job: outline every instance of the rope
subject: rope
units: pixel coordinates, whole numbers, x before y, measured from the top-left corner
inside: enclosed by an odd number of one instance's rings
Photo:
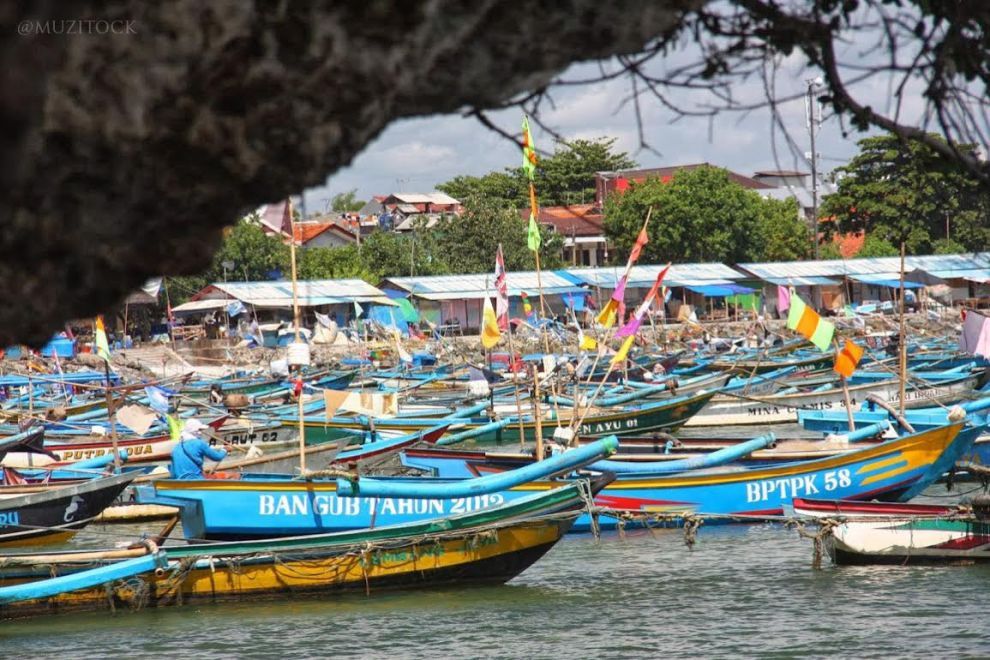
[[[803,522],[799,520],[795,520],[788,526],[794,526],[800,537],[812,540],[813,544],[813,550],[812,569],[821,569],[822,561],[825,550],[825,540],[832,536],[833,531],[840,523],[836,520],[829,518],[823,518],[815,521],[818,525],[818,531],[815,533],[808,532]]]

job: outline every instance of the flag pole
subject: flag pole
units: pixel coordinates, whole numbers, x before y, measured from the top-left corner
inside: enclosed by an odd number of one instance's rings
[[[298,300],[296,245],[294,227],[294,219],[291,206],[291,202],[287,199],[287,205],[289,216],[290,259],[294,329],[294,342],[300,343],[300,316]],[[298,429],[298,437],[300,473],[306,475],[305,428],[303,392],[301,387],[297,399]],[[302,365],[296,365],[297,378],[302,382]]]
[[[525,435],[523,417],[519,392],[519,387],[514,369],[515,350],[512,335],[511,320],[510,318],[507,328],[508,345],[510,350],[509,365],[509,371],[512,376],[513,389],[518,419],[520,449],[525,445]]]

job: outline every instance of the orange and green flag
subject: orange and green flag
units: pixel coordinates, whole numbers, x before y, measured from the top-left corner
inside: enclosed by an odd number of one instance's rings
[[[851,377],[864,353],[864,348],[850,340],[845,340],[844,346],[836,355],[834,367],[834,371],[847,379]]]
[[[834,324],[825,320],[813,309],[805,304],[801,298],[795,294],[791,298],[791,306],[788,314],[787,327],[801,334],[822,351],[827,351],[831,344],[835,330]]]

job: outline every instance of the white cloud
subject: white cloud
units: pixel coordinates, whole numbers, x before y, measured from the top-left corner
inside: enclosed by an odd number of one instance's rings
[[[619,149],[629,152],[643,167],[708,162],[748,175],[758,170],[778,167],[808,169],[804,153],[810,150],[803,97],[779,105],[779,114],[794,143],[790,145],[778,132],[775,150],[771,138],[771,114],[767,108],[744,113],[726,113],[714,118],[684,117],[675,123],[676,114],[648,95],[643,95],[640,105],[645,139],[660,155],[641,149],[633,103],[621,103],[630,93],[629,78],[619,78],[603,83],[557,89],[553,93],[554,106],[544,105],[542,119],[567,138],[615,137]],[[519,148],[474,120],[456,114],[398,121],[388,128],[354,160],[351,166],[332,175],[327,184],[306,193],[312,211],[333,194],[355,188],[360,198],[397,191],[430,191],[438,184],[460,174],[479,175],[518,165]],[[827,118],[817,138],[822,171],[830,170],[856,153],[855,141],[863,136],[846,128],[847,136],[836,118]],[[778,96],[802,93],[814,72],[808,69],[802,55],[796,53],[780,61],[775,87]],[[888,95],[887,82],[878,78],[854,87],[864,102],[883,109]],[[904,120],[917,121],[923,104],[917,84],[911,84],[905,97]],[[757,77],[738,84],[732,92],[737,99],[761,99],[764,85]],[[490,118],[507,131],[519,132],[520,113],[514,109],[490,113]],[[599,73],[598,64],[574,65],[562,76],[566,79],[591,78]],[[678,104],[692,106],[700,100],[697,94],[672,92],[669,97]],[[534,125],[534,137],[539,148],[552,150],[551,137]],[[666,65],[681,63],[691,56],[690,48],[669,58]]]

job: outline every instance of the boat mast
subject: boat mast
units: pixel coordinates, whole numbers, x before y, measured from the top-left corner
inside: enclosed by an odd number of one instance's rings
[[[900,248],[900,274],[899,347],[899,407],[901,415],[904,416],[906,405],[905,397],[906,395],[907,361],[905,329],[905,244],[902,240]]]

